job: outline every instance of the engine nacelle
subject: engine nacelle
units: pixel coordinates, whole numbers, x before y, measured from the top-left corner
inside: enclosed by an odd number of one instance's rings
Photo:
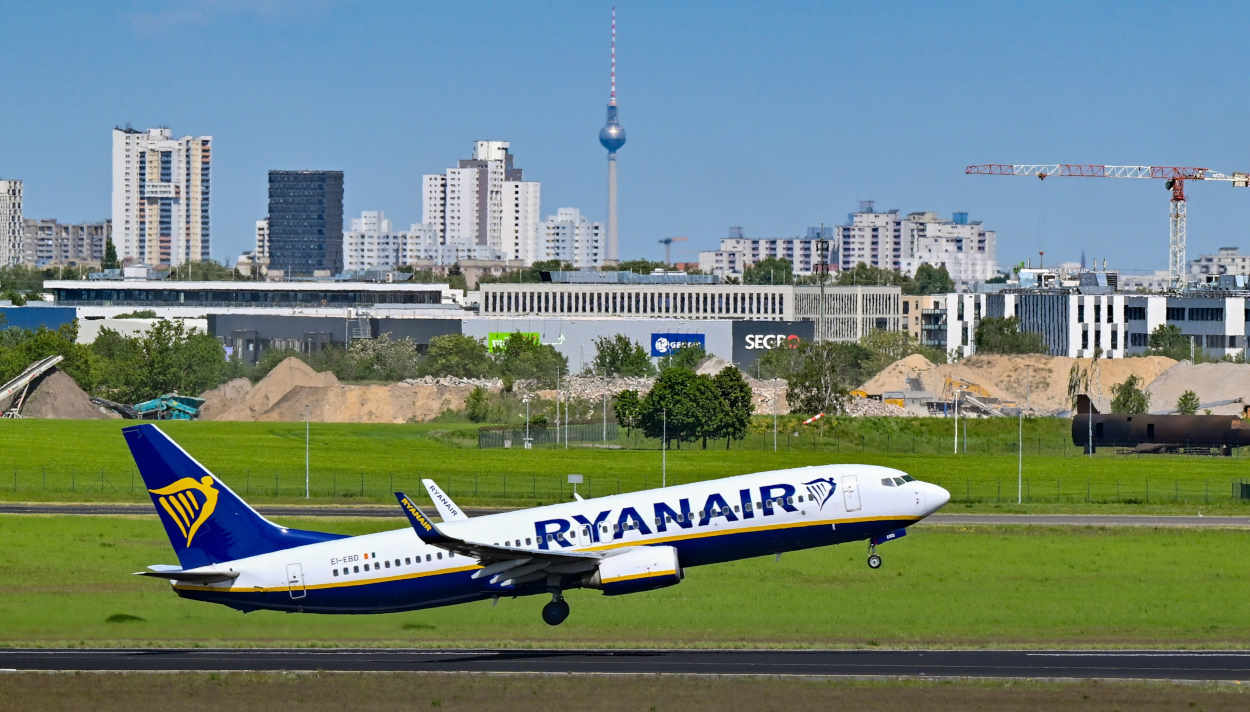
[[[595,570],[584,582],[585,587],[601,589],[605,595],[617,595],[661,588],[679,583],[685,575],[679,563],[677,550],[670,546],[647,546],[637,548],[603,559]]]

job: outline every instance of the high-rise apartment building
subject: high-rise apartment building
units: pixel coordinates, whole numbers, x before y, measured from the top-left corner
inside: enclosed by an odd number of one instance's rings
[[[558,260],[571,263],[576,269],[601,267],[605,260],[605,232],[603,223],[591,222],[575,208],[560,208],[555,215],[548,216],[544,222],[545,248],[543,256],[537,259]]]
[[[25,219],[24,223],[23,249],[22,262],[38,266],[80,264],[99,264],[103,261],[107,243],[112,234],[110,221],[80,224],[63,224],[54,219]]]
[[[844,270],[852,269],[859,263],[914,275],[920,264],[945,265],[956,284],[966,285],[987,280],[997,275],[996,246],[996,232],[985,228],[980,221],[969,221],[967,213],[957,211],[949,221],[931,212],[914,212],[902,217],[898,210],[876,211],[872,201],[862,201],[858,211],[849,215],[847,224],[840,227],[839,267]]]
[[[837,245],[834,235],[836,229],[828,226],[815,226],[807,228],[806,237],[747,238],[740,226],[732,226],[729,230],[729,236],[721,239],[719,250],[699,252],[699,268],[703,272],[720,276],[741,276],[747,267],[767,259],[784,259],[791,263],[793,274],[803,276],[819,273],[820,264],[837,265]]]
[[[19,179],[0,179],[0,266],[15,265],[23,260],[23,218],[22,214],[23,184]]]
[[[268,253],[270,270],[281,270],[285,276],[312,276],[318,272],[340,273],[343,269],[343,171],[298,170],[294,171],[275,170],[269,172]]]
[[[253,255],[258,260],[264,260],[266,264],[269,256],[269,218],[264,218],[255,222],[255,249]]]
[[[113,149],[112,222],[119,259],[154,265],[178,265],[186,262],[207,260],[210,256],[210,185],[212,136],[174,138],[169,128],[141,130],[114,128],[112,135]]]
[[[448,169],[442,174],[425,174],[422,183],[422,208],[423,222],[441,244],[460,250],[470,247],[485,248],[506,259],[525,259],[528,265],[541,250],[540,222],[541,184],[535,181],[524,181],[522,169],[514,166],[509,142],[480,140],[475,143],[472,158],[458,161],[458,167]]]

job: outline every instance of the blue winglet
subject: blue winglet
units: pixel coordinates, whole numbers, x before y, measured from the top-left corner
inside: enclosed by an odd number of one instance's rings
[[[426,544],[435,545],[444,544],[452,540],[441,532],[423,512],[415,504],[407,495],[398,491],[395,494],[400,505],[403,509],[418,537]]]

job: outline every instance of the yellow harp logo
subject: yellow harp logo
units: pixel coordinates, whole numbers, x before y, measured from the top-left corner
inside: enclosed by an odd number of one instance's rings
[[[186,546],[189,547],[200,526],[212,515],[217,502],[218,492],[213,486],[213,478],[205,475],[198,483],[194,478],[185,477],[162,488],[149,490],[157,499],[161,506],[186,538]]]

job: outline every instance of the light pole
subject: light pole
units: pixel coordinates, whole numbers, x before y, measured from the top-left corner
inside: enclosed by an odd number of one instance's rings
[[[778,396],[776,384],[774,384],[772,403],[773,407],[773,427],[773,436],[774,453],[776,453],[778,448],[778,437],[777,433],[778,429]]]
[[[306,427],[305,450],[305,498],[310,499],[310,478],[309,474],[310,470],[309,446],[310,432],[308,408],[306,406],[305,411],[305,423]]]
[[[606,390],[602,394],[602,422],[603,424],[602,441],[606,443]]]
[[[667,432],[667,426],[666,407],[662,411],[663,424],[662,431],[662,487],[666,487],[666,454]]]
[[[959,451],[959,392],[957,389],[954,393],[954,454],[958,455]]]
[[[531,447],[530,426],[530,397],[528,394],[522,398],[525,406],[525,434],[524,447],[527,449]]]

